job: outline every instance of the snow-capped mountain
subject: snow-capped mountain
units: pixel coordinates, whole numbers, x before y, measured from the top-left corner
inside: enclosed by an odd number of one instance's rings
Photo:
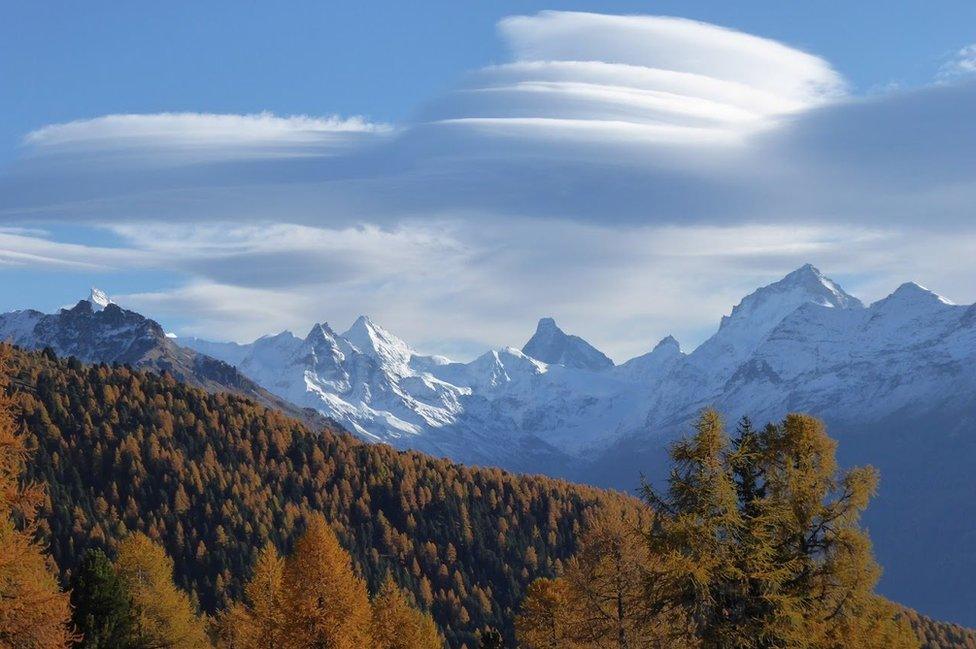
[[[873,464],[882,471],[882,487],[866,518],[885,572],[881,591],[901,601],[961,622],[976,623],[970,604],[976,600],[976,552],[971,521],[976,519],[976,398],[976,306],[959,306],[915,284],[904,284],[887,297],[867,306],[808,264],[743,298],[721,322],[715,334],[688,354],[669,336],[643,355],[617,366],[581,338],[564,334],[551,319],[544,319],[522,351],[510,348],[489,352],[467,364],[418,354],[402,341],[363,317],[341,336],[318,324],[304,340],[286,334],[220,350],[195,340],[186,343],[224,358],[276,394],[327,414],[366,438],[448,455],[456,459],[550,473],[630,490],[642,471],[652,479],[664,476],[666,448],[703,406],[714,405],[733,423],[744,414],[759,422],[779,419],[789,411],[806,411],[826,419],[845,464]]]
[[[867,516],[879,557],[887,569],[882,588],[886,594],[949,618],[974,623],[968,603],[976,600],[976,553],[971,520],[976,519],[976,398],[976,306],[959,306],[916,284],[904,284],[887,297],[867,306],[808,264],[741,299],[710,338],[687,354],[670,335],[647,353],[617,365],[583,339],[563,332],[551,318],[544,318],[523,348],[494,349],[465,364],[421,353],[367,317],[360,317],[342,334],[320,322],[302,338],[287,331],[246,344],[167,338],[158,324],[112,303],[99,293],[55,315],[24,310],[0,316],[0,337],[28,347],[45,347],[89,361],[123,362],[191,377],[190,382],[234,385],[235,379],[260,386],[292,412],[309,407],[364,438],[476,463],[558,475],[631,490],[642,471],[652,479],[662,477],[666,447],[705,405],[714,405],[732,422],[746,414],[759,423],[780,418],[789,411],[806,411],[826,419],[845,464],[874,464],[882,470],[882,490]]]
[[[212,391],[228,391],[250,397],[266,405],[287,411],[307,419],[308,415],[258,385],[231,365],[204,354],[176,344],[164,331],[158,323],[135,312],[118,307],[102,290],[92,288],[90,295],[73,306],[51,314],[29,309],[0,314],[0,340],[29,349],[49,348],[59,356],[73,356],[87,363],[116,363],[158,372],[165,371],[179,380]]]
[[[970,381],[965,362],[976,354],[976,330],[962,316],[968,311],[914,285],[905,285],[887,298],[867,307],[809,264],[748,295],[723,318],[716,333],[688,355],[670,335],[649,352],[619,366],[580,337],[564,333],[551,318],[543,318],[522,351],[511,348],[492,351],[466,364],[421,354],[364,315],[340,335],[325,323],[315,325],[303,339],[286,332],[244,345],[187,339],[178,342],[232,364],[271,392],[301,406],[314,408],[367,439],[448,455],[462,461],[490,462],[526,468],[511,458],[514,439],[571,459],[589,457],[624,437],[664,435],[684,425],[702,407],[713,403],[734,417],[748,413],[758,419],[779,417],[789,409],[803,409],[844,421],[869,421],[930,398],[935,394]]]
[[[522,348],[524,354],[549,364],[562,365],[569,368],[598,370],[613,366],[613,362],[604,354],[578,336],[565,334],[556,324],[554,318],[541,318],[535,333]]]

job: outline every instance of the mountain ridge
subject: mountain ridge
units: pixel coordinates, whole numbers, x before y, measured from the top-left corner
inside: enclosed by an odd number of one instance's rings
[[[955,494],[976,492],[971,464],[976,463],[976,409],[970,396],[976,391],[976,306],[957,305],[914,283],[903,284],[889,296],[866,306],[809,264],[743,298],[705,342],[686,354],[674,338],[665,338],[651,351],[621,364],[592,369],[545,362],[512,347],[489,351],[467,364],[421,354],[365,316],[340,335],[325,323],[314,325],[304,339],[286,332],[242,345],[178,339],[173,342],[219,358],[296,410],[311,409],[367,440],[446,457],[469,464],[501,466],[516,471],[544,473],[622,489],[634,489],[641,472],[652,480],[663,477],[665,450],[703,406],[715,406],[733,422],[744,414],[759,422],[779,419],[788,411],[805,411],[824,419],[841,444],[845,464],[875,463],[884,471],[881,492],[869,515],[879,556],[889,568],[882,580],[882,591],[900,601],[964,623],[976,624],[976,615],[960,602],[976,597],[976,585],[960,582],[958,574],[976,573],[976,551],[950,535],[938,535],[939,519],[958,521],[961,511],[976,517],[976,506]],[[0,332],[32,332],[39,314],[20,312],[0,317]],[[910,514],[930,521],[922,531],[905,528],[901,501],[915,502]],[[941,547],[956,567],[946,565],[932,549]],[[960,539],[973,533],[960,527]]]

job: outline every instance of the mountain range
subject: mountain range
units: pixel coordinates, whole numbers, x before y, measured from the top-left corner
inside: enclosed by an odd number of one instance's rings
[[[745,414],[757,422],[778,419],[791,410],[808,412],[824,418],[846,465],[872,463],[882,471],[882,487],[866,518],[886,572],[882,592],[911,606],[961,623],[976,624],[976,525],[976,480],[971,469],[976,458],[976,306],[959,306],[914,283],[903,284],[885,299],[866,306],[809,264],[743,298],[721,322],[715,334],[689,353],[669,336],[645,354],[618,365],[580,337],[564,333],[552,318],[543,318],[524,347],[491,350],[467,364],[420,353],[364,315],[339,334],[326,322],[315,324],[303,338],[286,331],[244,344],[167,337],[157,323],[110,304],[100,292],[55,315],[26,310],[0,316],[0,336],[24,347],[46,347],[90,361],[121,362],[179,373],[203,387],[272,396],[302,411],[310,408],[363,438],[473,463],[562,476],[601,485],[633,490],[642,472],[653,482],[665,476],[666,449],[702,407],[715,405],[732,423]],[[221,367],[219,381],[199,367]]]
[[[263,388],[228,363],[177,344],[172,335],[167,335],[158,323],[135,312],[122,308],[110,300],[103,291],[93,288],[87,299],[81,300],[73,307],[60,309],[57,313],[47,314],[31,309],[0,314],[0,339],[26,349],[48,349],[60,356],[73,356],[83,362],[128,365],[135,368],[167,373],[178,380],[212,392],[225,391],[249,397],[261,404],[279,409],[313,423],[322,419],[313,411],[304,411]]]

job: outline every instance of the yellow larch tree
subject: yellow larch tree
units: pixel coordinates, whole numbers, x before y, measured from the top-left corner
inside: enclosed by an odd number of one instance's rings
[[[173,562],[166,554],[163,548],[141,533],[132,533],[120,543],[115,565],[118,573],[130,594],[138,631],[142,645],[152,649],[203,649],[211,646],[205,631],[205,625],[195,612],[188,596],[173,583]]]
[[[413,606],[405,594],[388,575],[372,602],[372,632],[374,649],[442,649],[444,641],[432,617]]]
[[[68,646],[73,638],[70,628],[70,607],[68,595],[60,591],[53,564],[37,540],[36,512],[43,499],[43,491],[37,486],[23,484],[21,479],[29,453],[16,421],[13,399],[6,393],[9,382],[7,374],[9,347],[0,343],[0,649],[54,649]]]
[[[688,643],[673,637],[682,617],[678,613],[651,611],[644,590],[643,576],[645,568],[654,561],[642,534],[651,520],[651,511],[635,511],[617,507],[609,507],[596,515],[582,536],[577,554],[567,562],[563,578],[568,586],[568,606],[572,621],[572,638],[583,645],[611,649],[650,649],[666,646],[673,649],[688,647]]]
[[[260,552],[256,561],[252,577],[245,587],[245,602],[234,604],[221,615],[218,624],[221,645],[235,649],[276,649],[281,646],[286,617],[282,601],[284,562],[270,542]]]
[[[586,646],[575,639],[578,621],[574,610],[574,595],[568,582],[564,579],[539,578],[532,582],[529,586],[519,614],[515,621],[516,633],[520,647],[524,649],[581,649]]]
[[[358,649],[371,646],[371,611],[365,582],[354,572],[350,556],[341,546],[336,535],[320,514],[309,517],[307,529],[297,542],[294,551],[285,562],[282,599],[287,615],[281,646],[290,649]]]

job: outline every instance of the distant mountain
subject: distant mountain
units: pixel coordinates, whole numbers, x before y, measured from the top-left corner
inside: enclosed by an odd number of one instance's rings
[[[326,323],[318,324],[302,339],[286,332],[243,345],[182,338],[179,343],[228,362],[281,398],[319,411],[368,439],[450,456],[461,461],[497,464],[523,470],[549,469],[576,475],[591,457],[634,435],[659,439],[687,422],[703,405],[716,404],[732,412],[772,418],[800,405],[822,413],[835,405],[825,387],[816,389],[804,371],[829,372],[829,364],[809,349],[801,362],[794,360],[800,350],[774,347],[816,340],[816,324],[794,336],[782,328],[806,318],[842,318],[890,321],[882,306],[867,308],[809,264],[748,295],[723,319],[716,334],[687,355],[672,336],[664,339],[650,352],[616,367],[609,358],[580,337],[564,333],[551,318],[543,318],[522,351],[511,348],[492,351],[466,364],[422,354],[364,315],[340,335]],[[845,377],[822,378],[850,399],[853,420],[865,414],[859,398],[844,386]],[[902,407],[908,393],[875,404],[878,415]],[[865,366],[863,381],[889,370],[887,365],[872,370]],[[780,385],[790,368],[797,372],[786,390]],[[869,354],[859,358],[870,366]]]
[[[886,571],[881,588],[900,601],[963,623],[976,624],[974,609],[965,603],[976,598],[976,586],[961,575],[976,574],[975,506],[962,495],[976,493],[972,467],[976,459],[976,306],[959,306],[915,284],[904,284],[888,297],[867,307],[809,264],[743,298],[721,322],[715,335],[687,354],[673,337],[664,338],[651,352],[616,366],[583,340],[563,333],[551,319],[543,319],[524,350],[494,350],[467,364],[421,355],[364,317],[342,336],[327,332],[287,343],[270,338],[231,348],[222,357],[277,395],[323,412],[366,438],[447,455],[459,461],[495,464],[521,470],[542,471],[625,489],[634,488],[642,471],[653,479],[663,475],[666,448],[703,406],[715,405],[733,422],[745,414],[760,422],[780,418],[788,411],[805,411],[824,418],[840,441],[841,458],[849,463],[873,463],[883,470],[882,492],[867,517]],[[955,522],[955,534],[939,535],[940,517]],[[924,531],[908,525],[908,515],[926,523]],[[906,501],[917,503],[908,514],[901,503]],[[185,344],[211,351],[196,340]]]
[[[398,453],[386,446],[364,444],[330,427],[313,432],[299,422],[234,395],[218,397],[181,383],[119,367],[101,371],[36,352],[14,351],[9,359],[24,428],[34,450],[28,478],[46,486],[49,496],[40,507],[47,547],[63,574],[75,568],[88,547],[111,548],[131,529],[151,533],[173,559],[177,583],[190,591],[209,615],[239,596],[259,549],[270,542],[282,551],[292,546],[307,511],[325,513],[373,591],[389,574],[435,616],[451,647],[478,646],[477,631],[488,625],[501,629],[512,647],[512,621],[533,578],[553,575],[577,549],[579,532],[593,512],[609,505],[615,511],[636,510],[638,502],[621,494],[535,475],[521,476],[493,468],[466,467],[413,452]],[[975,646],[976,632],[934,620],[906,610],[924,649],[963,649]]]
[[[53,314],[45,314],[33,309],[0,314],[0,340],[28,349],[50,349],[59,356],[73,356],[86,363],[124,364],[136,368],[168,373],[178,380],[212,391],[227,391],[252,398],[261,403],[307,419],[310,415],[272,394],[245,376],[232,365],[175,343],[158,323],[139,314],[119,307],[101,290],[93,288],[89,297],[70,308],[64,308]]]
[[[665,450],[703,406],[714,405],[733,423],[744,414],[759,422],[778,419],[790,411],[805,411],[823,418],[839,442],[844,463],[875,464],[883,473],[880,495],[867,516],[885,572],[882,591],[906,604],[961,623],[976,624],[976,583],[968,577],[976,573],[976,473],[976,327],[976,306],[959,306],[916,284],[907,284],[867,307],[809,264],[743,298],[721,322],[714,335],[688,353],[670,335],[645,354],[616,366],[583,339],[563,333],[552,319],[544,318],[522,351],[511,347],[489,351],[467,364],[418,353],[405,342],[365,316],[340,335],[325,323],[317,324],[302,338],[286,332],[242,345],[181,338],[174,342],[224,361],[280,399],[335,420],[364,439],[446,456],[458,461],[561,476],[624,489],[634,489],[642,472],[652,480],[664,477]],[[79,346],[74,329],[40,327],[37,312],[19,312],[0,317],[0,336],[25,335],[35,348],[55,339],[60,354],[86,349],[121,348],[140,337],[123,333],[111,344],[101,339],[113,328]],[[60,315],[62,321],[120,318],[121,309],[110,304],[100,312]]]
[[[608,357],[578,336],[565,334],[556,324],[553,318],[541,318],[535,333],[522,349],[523,353],[549,364],[554,364],[577,369],[599,370],[612,367],[613,363]]]

